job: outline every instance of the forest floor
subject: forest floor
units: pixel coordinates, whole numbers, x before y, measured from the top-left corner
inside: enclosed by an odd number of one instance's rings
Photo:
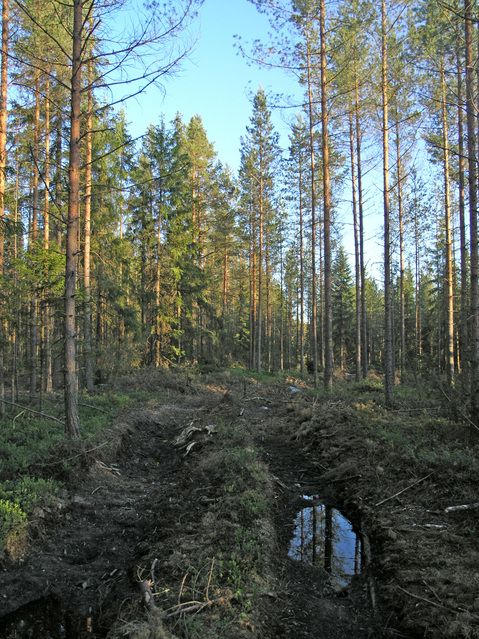
[[[190,379],[177,375],[143,378],[143,383],[167,389],[169,399],[149,403],[121,414],[111,432],[112,446],[80,450],[81,464],[60,495],[38,510],[30,531],[29,545],[14,560],[5,556],[0,565],[0,638],[73,639],[100,637],[145,639],[183,637],[191,639],[257,637],[268,639],[418,637],[479,637],[479,546],[477,540],[477,509],[444,512],[446,507],[477,502],[477,462],[473,447],[457,441],[467,432],[462,425],[452,434],[450,422],[433,412],[419,422],[412,404],[392,415],[381,407],[378,384],[363,384],[354,396],[320,399],[299,380],[259,380],[225,373]],[[345,513],[362,539],[362,571],[339,588],[323,567],[302,562],[287,556],[297,516],[311,496]],[[447,440],[440,453],[436,442]]]

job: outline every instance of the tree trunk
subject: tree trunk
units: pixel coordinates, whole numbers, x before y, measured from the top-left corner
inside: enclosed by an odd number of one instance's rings
[[[258,299],[257,322],[257,341],[256,345],[257,349],[257,371],[260,373],[262,369],[261,353],[262,345],[262,306],[263,284],[263,226],[264,222],[263,215],[263,179],[261,174],[260,183],[259,230],[259,244],[258,267]]]
[[[469,383],[469,366],[467,350],[468,340],[468,289],[467,266],[467,248],[465,214],[465,177],[464,154],[463,108],[463,74],[460,51],[457,52],[457,81],[458,103],[458,140],[459,184],[459,214],[460,236],[460,260],[461,266],[460,327],[459,350],[459,361],[462,377],[462,386],[465,391]]]
[[[312,247],[311,266],[312,274],[311,315],[312,347],[312,356],[314,372],[314,387],[318,388],[318,355],[317,332],[317,308],[316,255],[316,195],[315,172],[314,131],[312,85],[309,37],[306,33],[307,55],[307,72],[308,94],[309,122],[309,133],[311,173],[311,237]]]
[[[299,205],[300,241],[300,320],[299,324],[300,328],[300,368],[301,376],[304,377],[305,370],[304,369],[304,242],[303,219],[303,178],[302,155],[301,145],[299,145]]]
[[[88,61],[88,89],[86,129],[86,159],[85,182],[84,225],[84,258],[83,262],[84,268],[83,278],[84,284],[84,343],[85,365],[85,385],[87,390],[92,391],[94,386],[93,375],[92,340],[91,281],[91,211],[92,189],[92,122],[93,100],[93,75],[92,60]]]
[[[321,109],[322,131],[323,177],[323,200],[324,218],[323,222],[324,242],[324,352],[325,365],[324,372],[324,385],[326,389],[330,389],[333,381],[333,347],[332,324],[332,290],[331,267],[331,233],[330,210],[330,177],[328,123],[327,94],[326,65],[325,5],[324,0],[320,0],[320,32],[321,64]]]
[[[65,290],[64,382],[66,435],[71,439],[80,439],[80,427],[78,411],[77,394],[75,315],[75,307],[76,285],[80,197],[79,193],[80,171],[80,131],[81,109],[81,66],[82,44],[82,0],[73,0],[73,38],[71,90],[71,119],[69,162],[69,188],[66,253]]]
[[[387,65],[387,43],[386,10],[385,0],[382,0],[382,49],[381,53],[382,61],[382,122],[383,144],[383,195],[384,217],[384,267],[385,275],[384,286],[385,328],[384,370],[385,376],[385,399],[387,407],[391,407],[393,401],[394,385],[393,354],[392,311],[391,286],[391,257],[390,224],[389,179],[389,135],[388,112],[388,88]]]
[[[9,0],[3,0],[2,9],[2,39],[1,58],[0,81],[0,276],[3,275],[4,265],[4,231],[5,209],[4,199],[5,195],[6,161],[7,119],[8,64],[9,13]],[[3,418],[5,413],[5,405],[3,401],[5,392],[4,381],[4,357],[3,348],[0,351],[0,417]],[[3,321],[0,321],[0,337],[3,337]],[[1,316],[3,319],[3,311]]]
[[[365,272],[364,245],[364,222],[362,180],[361,138],[361,134],[359,112],[359,88],[356,65],[356,58],[355,60],[355,118],[356,140],[357,167],[358,183],[358,202],[359,224],[359,246],[361,285],[361,351],[362,373],[363,379],[368,378],[368,346],[367,323],[366,293]]]
[[[353,120],[352,105],[350,105],[349,116],[350,149],[351,171],[352,197],[354,236],[355,262],[355,363],[355,378],[358,383],[361,379],[361,375],[362,371],[361,366],[361,298],[359,240],[359,230],[357,210],[356,181],[355,161],[354,140]]]
[[[47,252],[50,248],[50,221],[49,217],[50,195],[50,136],[51,132],[50,115],[50,78],[48,72],[46,76],[45,99],[45,169],[44,180],[45,184],[44,205],[44,246]],[[43,336],[42,338],[44,355],[43,360],[42,375],[43,379],[42,384],[42,391],[49,393],[52,391],[52,369],[51,346],[52,322],[52,310],[49,301],[45,301],[45,320],[42,326]]]
[[[398,190],[397,188],[398,202],[399,232],[400,258],[400,369],[401,381],[404,382],[405,370],[406,337],[405,324],[405,274],[404,251],[403,207],[402,188],[402,168],[400,148],[400,140],[399,121],[397,118],[396,123],[396,155],[398,182]]]
[[[465,0],[465,37],[466,59],[466,111],[467,115],[469,184],[470,234],[470,315],[472,319],[470,353],[471,375],[471,412],[473,421],[479,423],[479,347],[478,268],[478,236],[477,203],[477,171],[476,148],[475,121],[474,65],[472,39],[472,0]]]
[[[454,321],[453,298],[453,279],[452,256],[452,243],[451,220],[449,166],[448,134],[446,100],[446,88],[444,66],[444,61],[442,56],[441,63],[442,105],[442,117],[443,139],[444,155],[443,159],[444,163],[444,182],[445,214],[446,250],[445,281],[446,309],[447,307],[446,318],[446,372],[448,381],[451,385],[454,380]]]

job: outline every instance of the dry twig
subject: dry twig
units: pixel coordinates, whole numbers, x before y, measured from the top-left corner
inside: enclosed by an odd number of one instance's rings
[[[433,473],[429,473],[428,475],[418,480],[417,481],[398,492],[391,496],[375,504],[376,507],[385,503],[391,500],[400,495],[404,492],[430,477]]]

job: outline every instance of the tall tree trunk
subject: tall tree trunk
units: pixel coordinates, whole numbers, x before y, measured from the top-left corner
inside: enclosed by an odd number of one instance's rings
[[[355,118],[356,140],[357,167],[358,183],[358,202],[359,224],[359,248],[361,283],[361,353],[362,375],[365,380],[368,376],[368,346],[367,323],[366,293],[365,270],[364,245],[364,220],[363,201],[362,178],[361,136],[359,109],[359,87],[356,56],[355,57]]]
[[[469,173],[468,177],[469,191],[470,226],[470,314],[472,318],[470,350],[471,378],[471,413],[474,421],[479,424],[479,312],[478,303],[479,299],[478,292],[478,248],[477,171],[475,121],[474,64],[472,38],[472,0],[465,0],[465,46],[466,68],[466,102],[468,145],[468,161]]]
[[[351,169],[352,200],[353,216],[354,238],[355,262],[355,358],[355,378],[358,383],[361,379],[361,299],[360,266],[359,243],[359,230],[357,208],[356,181],[355,159],[354,140],[353,118],[352,105],[350,105],[349,114],[350,153]]]
[[[262,307],[263,285],[263,233],[264,229],[263,192],[263,177],[261,174],[260,181],[260,192],[259,215],[259,244],[258,267],[258,299],[257,322],[257,341],[256,345],[257,349],[257,371],[261,373],[262,367],[261,355],[262,343]]]
[[[50,79],[48,71],[46,76],[45,99],[45,166],[44,181],[45,185],[44,204],[44,246],[46,251],[49,251],[50,245],[50,218],[49,214],[50,198],[50,136],[51,132],[50,117]],[[52,369],[51,346],[52,322],[52,310],[48,299],[44,304],[45,320],[42,326],[43,357],[42,378],[42,391],[49,393],[52,391]]]
[[[62,237],[63,231],[61,219],[62,208],[62,158],[63,154],[62,147],[62,115],[61,110],[59,107],[56,116],[56,129],[55,162],[56,166],[55,171],[55,205],[57,216],[55,225],[56,231],[56,241],[60,251],[62,247]]]
[[[34,140],[32,153],[33,167],[33,197],[31,227],[31,243],[28,250],[37,251],[38,220],[39,216],[39,148],[40,126],[40,71],[38,68],[35,73],[35,99],[34,122]],[[30,366],[30,394],[33,399],[36,395],[37,385],[38,331],[37,323],[39,314],[37,293],[33,290],[30,308],[30,353],[31,357]]]
[[[283,371],[284,369],[284,290],[283,267],[283,240],[281,240],[280,270],[280,370]]]
[[[304,369],[304,285],[304,241],[303,218],[303,178],[302,155],[301,144],[299,147],[299,207],[300,239],[300,320],[299,324],[300,328],[300,368],[301,376],[304,377],[305,370]]]
[[[333,346],[332,323],[332,290],[331,267],[331,239],[330,200],[330,176],[328,122],[327,93],[326,64],[325,6],[324,0],[320,0],[320,37],[321,59],[321,109],[322,131],[323,179],[323,208],[324,218],[323,222],[324,242],[324,355],[325,362],[324,375],[324,385],[326,389],[330,389],[333,381]]]
[[[446,247],[445,284],[444,288],[446,297],[447,318],[446,323],[446,372],[448,381],[451,385],[454,380],[454,328],[453,285],[452,250],[451,215],[450,196],[449,161],[447,114],[446,101],[446,87],[444,67],[444,60],[442,56],[441,60],[442,112],[443,144],[444,150],[443,162],[444,160],[444,182]]]
[[[469,383],[469,366],[467,349],[468,341],[468,289],[467,266],[467,246],[465,216],[465,177],[464,154],[463,97],[463,72],[461,59],[461,55],[458,50],[457,57],[457,82],[458,104],[458,156],[459,168],[459,209],[460,243],[461,283],[460,306],[460,327],[459,350],[459,360],[462,377],[462,386],[465,391]]]
[[[385,400],[388,407],[392,406],[394,389],[393,350],[392,311],[391,280],[391,252],[390,227],[389,168],[389,152],[388,95],[387,42],[386,7],[385,0],[382,0],[382,20],[381,24],[382,38],[381,56],[382,60],[381,78],[382,98],[382,123],[383,145],[383,195],[384,217],[384,266],[385,276],[384,285],[385,327],[384,368],[385,378]]]
[[[309,34],[306,34],[307,52],[307,79],[308,87],[309,131],[310,159],[311,181],[311,241],[312,245],[311,250],[312,289],[311,296],[311,308],[312,356],[314,372],[314,387],[318,388],[318,354],[317,331],[317,304],[316,259],[316,187],[314,139],[313,102],[312,87],[311,68]]]
[[[0,80],[0,276],[3,275],[4,267],[4,233],[5,205],[4,200],[5,194],[6,160],[7,122],[7,102],[8,80],[8,50],[9,28],[9,0],[3,0],[2,7],[2,34]],[[4,381],[4,357],[3,348],[0,351],[0,417],[3,418],[5,413],[5,405],[3,401],[5,392]],[[0,337],[3,337],[3,313],[2,311],[0,319]]]
[[[161,341],[160,337],[161,331],[161,315],[160,311],[161,295],[161,273],[162,243],[161,237],[162,229],[162,218],[163,196],[163,189],[161,185],[160,186],[158,209],[158,221],[157,244],[157,258],[155,284],[155,366],[159,368],[161,357]]]
[[[88,88],[86,128],[86,158],[85,181],[84,224],[84,257],[83,261],[84,269],[83,277],[84,287],[84,344],[85,366],[85,387],[90,391],[94,388],[93,374],[92,339],[91,285],[91,211],[92,189],[92,122],[93,100],[93,69],[91,58],[88,62]]]
[[[65,290],[64,382],[66,429],[67,436],[71,439],[76,439],[80,437],[80,427],[78,411],[77,395],[78,389],[76,365],[75,305],[77,264],[80,195],[79,191],[80,173],[80,131],[81,109],[81,66],[82,44],[82,0],[73,0],[73,31],[71,91],[70,95],[71,103],[69,165],[69,189],[66,252]]]
[[[400,369],[401,381],[404,382],[405,370],[406,336],[405,323],[405,271],[404,248],[403,210],[402,185],[402,162],[400,150],[400,139],[399,120],[396,118],[396,155],[398,182],[397,193],[398,199],[399,234],[400,256],[400,350]]]

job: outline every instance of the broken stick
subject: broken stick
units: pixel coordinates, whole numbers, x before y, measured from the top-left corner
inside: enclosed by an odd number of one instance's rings
[[[387,498],[375,504],[376,507],[385,503],[395,498],[416,485],[430,477],[433,473],[429,473],[428,475],[418,480],[412,484],[408,486],[402,490]]]
[[[156,610],[156,604],[155,606],[153,595],[149,585],[148,581],[144,580],[139,583],[139,589],[142,594],[142,598],[145,605],[150,611]]]
[[[469,504],[454,506],[447,507],[444,512],[447,513],[464,510],[478,509],[479,507],[479,503],[472,503],[474,504]]]

